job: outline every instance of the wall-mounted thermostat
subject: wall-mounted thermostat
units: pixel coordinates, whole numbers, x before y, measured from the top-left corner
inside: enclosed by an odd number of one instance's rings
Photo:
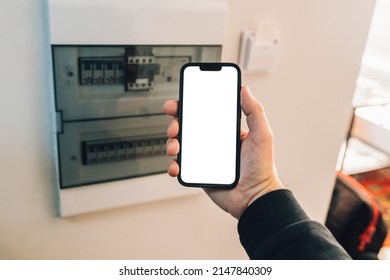
[[[180,187],[176,181],[165,174],[170,159],[165,152],[166,130],[169,119],[161,110],[165,100],[178,98],[180,68],[184,63],[200,61],[220,61],[226,14],[226,5],[219,2],[177,1],[166,1],[150,5],[149,1],[77,1],[49,0],[50,16],[56,126],[58,181],[60,213],[62,217],[144,202],[192,194],[199,191]]]

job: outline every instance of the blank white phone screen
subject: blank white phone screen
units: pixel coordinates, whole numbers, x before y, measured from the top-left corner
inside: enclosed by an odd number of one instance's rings
[[[190,66],[184,69],[183,80],[182,112],[181,151],[181,162],[180,171],[182,180],[187,183],[210,184],[233,184],[236,178],[237,129],[238,75],[237,69],[231,66],[222,66],[221,71],[202,71],[199,66]]]

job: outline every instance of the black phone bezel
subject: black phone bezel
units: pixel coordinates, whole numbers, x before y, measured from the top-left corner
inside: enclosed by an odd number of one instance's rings
[[[179,173],[177,178],[180,184],[187,187],[217,188],[234,188],[238,183],[240,176],[240,155],[241,143],[240,139],[241,123],[241,107],[240,103],[241,97],[240,98],[241,84],[241,72],[239,66],[233,63],[223,62],[207,62],[197,63],[191,62],[183,65],[180,71],[179,95],[178,110],[178,115],[179,129],[178,140],[181,146],[182,140],[181,142],[182,134],[181,136],[182,128],[182,118],[183,93],[183,87],[185,80],[184,74],[184,70],[189,67],[200,67],[201,71],[220,71],[224,67],[234,67],[237,72],[237,105],[236,112],[237,116],[236,121],[236,157],[235,180],[230,184],[201,183],[196,183],[186,182],[182,179],[181,174],[181,149],[180,149],[177,157],[177,161],[179,166]]]

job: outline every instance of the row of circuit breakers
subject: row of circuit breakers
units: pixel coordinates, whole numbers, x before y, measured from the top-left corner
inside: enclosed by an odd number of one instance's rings
[[[108,85],[117,84],[124,85],[126,91],[135,90],[148,90],[152,88],[154,76],[159,74],[161,65],[156,63],[152,51],[152,47],[145,47],[141,48],[131,47],[125,49],[125,57],[79,57],[79,81],[81,85]]]
[[[150,139],[140,139],[136,140],[132,139],[128,139],[105,141],[96,141],[82,142],[82,156],[83,164],[87,165],[120,161],[127,160],[131,160],[149,157],[159,156],[163,156],[165,152],[166,137],[162,135],[158,137],[156,136]]]
[[[166,154],[165,148],[166,138],[166,128],[169,118],[161,111],[165,100],[178,98],[180,69],[183,64],[193,61],[220,61],[221,46],[86,46],[54,45],[52,49],[53,59],[56,108],[57,116],[57,135],[60,182],[60,188],[67,188],[160,173],[165,171],[170,158]]]

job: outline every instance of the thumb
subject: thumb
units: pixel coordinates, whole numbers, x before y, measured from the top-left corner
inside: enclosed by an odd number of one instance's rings
[[[247,118],[246,119],[248,127],[251,132],[255,132],[263,134],[267,133],[271,133],[271,129],[270,129],[266,115],[264,109],[262,105],[259,101],[255,99],[250,90],[247,86],[243,86],[241,90],[241,107],[243,111]]]

